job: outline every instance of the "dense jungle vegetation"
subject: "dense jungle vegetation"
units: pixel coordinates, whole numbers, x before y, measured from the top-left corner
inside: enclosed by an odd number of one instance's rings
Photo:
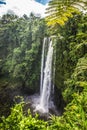
[[[12,97],[13,99],[15,95],[23,95],[22,93],[32,94],[36,92],[38,92],[39,88],[40,70],[41,54],[41,50],[44,36],[45,36],[46,31],[44,31],[46,28],[45,22],[44,20],[39,18],[40,17],[36,17],[31,13],[29,17],[28,17],[25,15],[21,18],[15,15],[9,14],[4,15],[0,20],[0,96],[3,98],[0,98],[1,107],[2,109],[0,112],[2,114],[4,113],[3,104],[3,102],[6,108],[7,106],[7,108],[12,105],[13,101],[11,101]],[[9,101],[10,99],[10,103]]]
[[[52,19],[55,13],[51,17],[49,16],[46,20],[35,16],[31,13],[29,17],[25,15],[21,18],[15,15],[11,14],[7,14],[0,18],[0,117],[1,115],[0,124],[0,130],[87,130],[87,13],[80,12],[74,7],[71,8],[72,3],[66,3],[68,2],[62,4],[64,4],[68,7],[64,16],[60,13],[59,21]],[[39,92],[40,71],[41,59],[41,54],[43,41],[44,37],[48,37],[55,34],[55,37],[52,37],[53,43],[56,50],[55,77],[55,96],[54,94],[55,99],[55,103],[58,109],[63,111],[63,114],[61,116],[57,116],[51,115],[49,120],[45,121],[41,120],[37,114],[33,117],[29,109],[26,115],[24,108],[25,104],[23,100],[20,104],[14,104],[14,97],[18,95],[22,96],[25,94],[31,94]],[[55,7],[55,3],[57,8],[58,6],[55,2],[55,0],[51,0],[53,1],[49,3],[52,8],[51,12]],[[59,10],[62,12],[64,11],[59,5]],[[9,112],[8,110],[11,106],[11,111]],[[59,11],[57,10],[57,14],[59,14]],[[58,15],[55,16],[58,17]]]

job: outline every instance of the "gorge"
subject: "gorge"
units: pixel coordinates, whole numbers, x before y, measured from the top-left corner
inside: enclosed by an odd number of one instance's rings
[[[40,83],[39,94],[31,95],[30,98],[31,100],[30,101],[32,105],[31,106],[33,107],[31,107],[33,110],[33,112],[39,112],[40,115],[44,115],[42,116],[45,117],[47,113],[47,119],[49,115],[49,114],[53,113],[57,115],[58,113],[58,112],[55,105],[54,104],[54,89],[55,73],[55,68],[54,53],[53,44],[50,36],[50,39],[49,37],[45,37],[43,40],[41,61],[41,70]]]
[[[0,129],[3,130],[59,130],[57,129],[64,130],[73,130],[74,128],[77,130],[87,130],[87,14],[79,13],[74,13],[72,17],[68,18],[64,25],[62,20],[60,20],[60,27],[58,22],[55,26],[55,20],[53,24],[49,21],[51,25],[47,26],[46,20],[44,18],[36,17],[32,12],[29,17],[25,15],[19,18],[18,16],[12,14],[8,14],[4,15],[0,20]],[[65,16],[69,16],[70,13],[66,12]],[[63,21],[66,18],[63,16]],[[47,118],[44,119],[45,114]]]

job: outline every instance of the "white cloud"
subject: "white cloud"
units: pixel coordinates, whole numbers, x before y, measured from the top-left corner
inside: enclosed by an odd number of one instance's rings
[[[4,5],[0,6],[0,16],[1,16],[7,12],[9,10],[15,11],[14,12],[14,13],[20,16],[24,15],[22,14],[27,14],[29,17],[29,13],[32,12],[37,13],[35,14],[39,13],[42,15],[40,16],[45,16],[44,12],[45,14],[45,10],[46,6],[36,2],[33,0],[6,0],[6,5]]]

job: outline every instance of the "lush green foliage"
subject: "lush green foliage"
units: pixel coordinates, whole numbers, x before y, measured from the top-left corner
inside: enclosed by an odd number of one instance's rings
[[[50,122],[51,124],[49,127],[50,130],[86,130],[87,128],[87,14],[78,14],[80,15],[74,14],[74,17],[69,19],[69,21],[62,27],[58,27],[58,29],[56,31],[57,36],[56,45],[56,65],[55,84],[59,90],[60,89],[61,89],[63,97],[66,103],[65,111],[61,117],[52,116],[52,121]]]
[[[46,28],[44,20],[37,17],[35,17],[31,12],[30,17],[27,17],[25,14],[23,18],[18,18],[17,16],[11,15],[8,14],[3,16],[0,20],[0,73],[1,77],[9,77],[10,81],[10,84],[12,81],[19,82],[20,84],[20,86],[30,86],[31,90],[34,87],[35,90],[35,85],[38,86],[39,86],[38,84],[40,72],[40,67],[41,51],[43,39],[46,31],[44,31]]]
[[[38,17],[36,17],[31,13],[29,17],[25,15],[21,18],[18,17],[12,14],[8,14],[4,15],[0,18],[0,98],[0,115],[6,114],[7,116],[9,112],[9,107],[11,107],[13,103],[13,99],[15,95],[22,95],[25,93],[31,94],[39,91],[40,70],[41,58],[41,53],[44,36],[46,35],[46,27],[44,19],[42,19]],[[4,104],[4,108],[3,106]]]
[[[60,18],[64,14],[62,23],[63,27],[56,24],[56,28],[52,34],[56,34],[55,38],[53,37],[55,44],[56,48],[55,79],[55,85],[59,91],[61,90],[64,99],[66,103],[65,111],[61,117],[51,116],[51,119],[47,122],[38,119],[37,114],[36,117],[32,117],[31,113],[29,111],[27,117],[23,111],[23,103],[14,105],[16,106],[11,109],[11,114],[7,117],[1,117],[0,129],[3,130],[59,130],[87,130],[87,14],[77,14],[75,9],[71,8],[72,1],[61,1],[61,5],[63,3],[62,7],[66,7],[68,12],[70,8],[70,12],[60,14],[59,16]],[[40,68],[41,51],[43,38],[46,32],[44,32],[45,25],[44,21],[37,18],[31,14],[30,19],[26,16],[23,18],[19,18],[16,16],[11,16],[7,15],[2,17],[0,21],[1,24],[0,29],[0,77],[6,77],[10,78],[10,82],[12,80],[18,82],[23,86],[29,86],[29,88],[38,89],[38,84],[35,88],[35,84],[39,80]],[[55,6],[56,1],[54,1],[54,5],[51,11],[53,11],[54,7],[58,9],[58,15],[62,9],[65,9],[60,6]],[[59,25],[62,21],[57,21]],[[68,4],[69,6],[63,6]],[[58,101],[61,99],[57,99],[57,103]],[[76,0],[72,2],[77,2]],[[73,17],[71,16],[73,12]],[[52,14],[52,19],[54,16]],[[69,18],[67,22],[68,16]]]
[[[23,109],[24,103],[19,103],[21,104],[17,104],[11,109],[11,113],[7,118],[3,117],[2,118],[2,123],[0,123],[0,130],[46,130],[47,122],[41,121],[43,120],[38,119],[38,115],[36,114],[35,118],[34,116],[33,118],[31,114],[29,110],[28,112],[28,114],[26,117],[23,111]]]
[[[29,110],[28,113],[28,115],[26,116],[23,111],[23,109],[24,103],[17,104],[11,109],[11,113],[7,118],[3,117],[1,118],[0,129],[3,130],[86,130],[87,128],[87,83],[86,81],[85,86],[84,84],[80,86],[82,87],[84,86],[84,91],[81,93],[75,93],[72,95],[74,99],[69,103],[65,109],[64,115],[60,117],[54,116],[52,115],[50,120],[48,122],[38,119],[38,115],[36,114],[35,118],[34,116],[33,118]]]
[[[47,13],[48,15],[46,19],[47,20],[47,24],[51,27],[49,28],[55,28],[56,30],[56,26],[59,25],[64,25],[66,21],[69,21],[67,20],[71,17],[73,17],[73,13],[77,12],[76,13],[78,14],[80,10],[81,12],[82,8],[83,10],[87,9],[86,7],[87,5],[87,1],[85,0],[58,0],[60,1],[56,0],[51,0],[49,3],[49,5],[47,9]]]
[[[72,96],[71,96],[73,92],[82,91],[81,87],[77,86],[76,85],[77,82],[82,82],[87,80],[87,46],[87,23],[86,18],[87,20],[87,15],[82,15],[82,14],[80,15],[74,15],[74,18],[72,18],[68,21],[64,27],[60,27],[60,28],[57,33],[58,33],[57,47],[56,52],[57,53],[56,60],[56,86],[59,88],[61,88],[63,95],[66,101],[66,102],[71,100]]]
[[[73,101],[72,99],[71,103],[69,103],[65,109],[65,111],[62,117],[60,117],[52,116],[51,125],[48,127],[50,127],[49,130],[86,130],[87,128],[87,81],[85,85],[83,85],[84,87],[84,91],[81,93],[75,93],[71,96],[73,96]]]

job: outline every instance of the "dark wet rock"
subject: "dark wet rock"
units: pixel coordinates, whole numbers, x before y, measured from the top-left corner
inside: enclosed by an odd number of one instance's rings
[[[64,113],[64,108],[66,105],[66,104],[63,98],[61,90],[56,87],[55,86],[54,95],[54,103],[57,107],[58,110],[61,115],[62,115],[63,111]]]
[[[0,86],[0,117],[4,115],[4,116],[8,116],[10,113],[10,109],[14,103],[14,97],[18,95],[22,96],[20,95],[22,95],[20,89],[21,91],[20,87],[12,88],[14,87],[8,86],[8,84],[5,86]]]

